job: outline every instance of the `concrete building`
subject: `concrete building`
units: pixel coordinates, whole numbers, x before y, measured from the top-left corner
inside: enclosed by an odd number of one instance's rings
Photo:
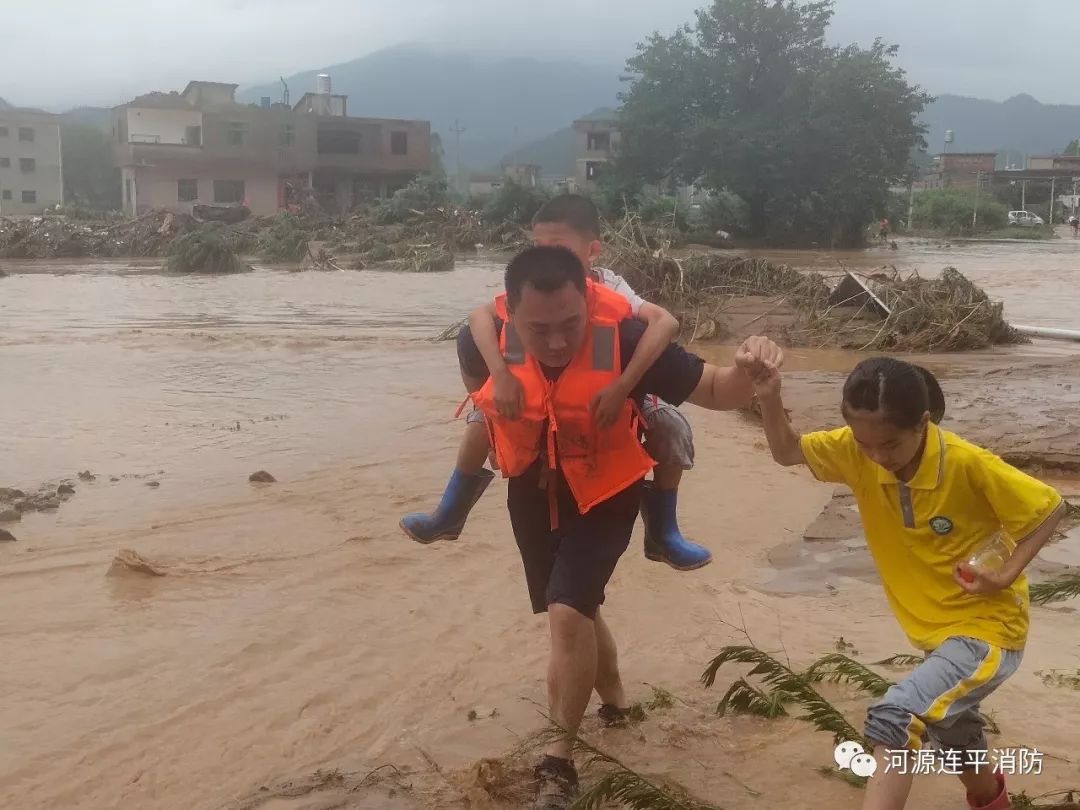
[[[507,164],[503,167],[505,178],[509,181],[513,182],[525,187],[536,188],[541,185],[540,174],[541,170],[541,166],[534,164],[524,164],[512,163]]]
[[[347,117],[345,96],[329,93],[329,77],[319,76],[319,92],[306,94],[294,107],[264,99],[262,105],[244,105],[235,100],[236,85],[193,80],[182,93],[149,93],[113,110],[114,163],[120,168],[124,209],[133,216],[157,208],[188,212],[197,204],[224,205],[247,204],[255,214],[271,214],[302,201],[312,192],[329,211],[344,212],[363,199],[386,196],[431,168],[430,122]]]
[[[63,203],[63,181],[60,125],[58,117],[41,111],[7,107],[0,109],[0,215],[34,214]]]
[[[573,122],[572,128],[575,134],[576,169],[575,176],[576,185],[579,189],[588,190],[594,188],[606,164],[615,158],[621,142],[621,134],[618,127],[618,112],[608,109],[602,109]]]
[[[1038,171],[1043,170],[1059,170],[1063,172],[1071,172],[1080,176],[1080,156],[1060,155],[1047,155],[1043,156],[1030,156],[1027,161],[1026,170]]]
[[[974,189],[979,182],[985,186],[990,184],[995,171],[996,153],[945,153],[935,157],[936,164],[934,170],[927,174],[925,180],[926,188],[933,189],[947,188]]]

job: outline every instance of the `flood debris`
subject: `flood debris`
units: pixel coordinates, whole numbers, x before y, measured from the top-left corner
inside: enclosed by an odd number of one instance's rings
[[[818,273],[803,272],[757,257],[751,258],[712,253],[676,253],[657,235],[644,233],[630,217],[626,222],[605,229],[606,252],[601,263],[623,276],[644,298],[664,303],[680,319],[689,340],[732,334],[725,322],[733,304],[755,298],[763,310],[743,327],[776,315],[755,327],[755,331],[771,332],[789,345],[884,351],[940,352],[979,349],[995,345],[1023,343],[1025,339],[1004,320],[1002,303],[992,302],[984,292],[954,268],[946,267],[938,277],[926,278],[914,272],[906,276],[894,271],[859,278],[844,272],[831,287],[830,280]]]
[[[388,219],[379,209],[361,211],[335,219],[316,209],[257,218],[245,207],[195,206],[195,216],[158,209],[131,219],[84,220],[67,217],[61,214],[17,219],[0,218],[0,258],[27,259],[73,258],[167,257],[190,248],[191,243],[182,241],[191,233],[219,234],[226,247],[238,256],[252,255],[268,263],[300,263],[309,255],[309,243],[322,243],[325,260],[311,264],[310,269],[328,269],[331,262],[340,268],[366,269],[383,262],[392,263],[381,269],[423,272],[452,269],[453,254],[481,249],[510,251],[525,247],[529,241],[527,232],[516,222],[487,223],[480,212],[448,205],[419,210],[406,210]]]
[[[209,225],[185,234],[173,244],[167,267],[171,273],[194,273],[223,274],[240,272],[251,269],[242,263],[228,243],[220,226]]]

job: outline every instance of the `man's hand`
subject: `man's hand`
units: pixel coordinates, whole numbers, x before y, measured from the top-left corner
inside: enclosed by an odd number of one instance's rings
[[[629,395],[621,380],[617,380],[596,394],[590,403],[590,409],[598,426],[602,428],[608,428],[615,424]]]
[[[501,416],[512,419],[517,418],[523,409],[524,391],[522,383],[506,368],[493,374],[494,390],[494,399],[497,410]]]
[[[735,366],[744,372],[753,379],[760,377],[770,369],[778,369],[782,366],[784,357],[782,349],[778,345],[768,338],[759,336],[752,336],[745,341],[735,353]]]
[[[975,595],[992,594],[1007,589],[1014,581],[1003,571],[990,571],[975,567],[965,562],[957,564],[954,570],[954,579],[967,593]]]

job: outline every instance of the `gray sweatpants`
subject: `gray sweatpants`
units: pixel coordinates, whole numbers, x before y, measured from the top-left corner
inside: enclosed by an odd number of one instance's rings
[[[928,738],[939,750],[959,752],[962,756],[968,751],[985,751],[987,747],[983,721],[979,714],[980,703],[1017,670],[1023,658],[1023,650],[1006,650],[970,637],[950,637],[930,654],[907,678],[890,688],[880,701],[869,709],[865,727],[865,736],[872,742],[894,750],[905,749],[918,750]]]

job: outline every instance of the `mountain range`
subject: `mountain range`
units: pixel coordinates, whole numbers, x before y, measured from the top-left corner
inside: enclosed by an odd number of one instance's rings
[[[465,168],[482,169],[496,167],[507,153],[565,127],[580,115],[602,105],[614,105],[621,86],[619,65],[595,65],[583,61],[549,60],[526,57],[487,57],[414,45],[398,45],[349,62],[306,71],[284,78],[293,104],[305,92],[314,91],[316,74],[325,72],[331,76],[332,92],[348,94],[348,109],[351,115],[430,120],[443,141],[447,168],[453,172],[457,160],[455,128],[460,127],[461,162]],[[265,96],[281,101],[283,87],[280,81],[242,90],[238,98],[255,103]]]
[[[349,95],[348,110],[351,115],[430,120],[442,139],[445,166],[453,173],[458,159],[455,121],[460,128],[460,159],[464,169],[482,171],[495,169],[507,159],[539,164],[547,175],[568,175],[574,170],[574,142],[570,122],[600,107],[616,106],[622,84],[619,65],[573,60],[483,56],[418,45],[400,45],[347,62],[308,70],[284,78],[293,102],[315,87],[315,75],[326,71],[331,77],[334,92]],[[946,129],[955,132],[950,151],[991,151],[999,153],[999,163],[1022,165],[1025,155],[1059,152],[1080,135],[1080,105],[1043,105],[1030,95],[1019,95],[1001,102],[945,94],[938,97],[924,112],[929,153],[943,152]],[[80,108],[65,115],[64,123],[108,127],[108,113],[100,108]],[[245,88],[237,95],[242,101],[257,103],[264,96],[281,101],[283,88],[280,81]]]

